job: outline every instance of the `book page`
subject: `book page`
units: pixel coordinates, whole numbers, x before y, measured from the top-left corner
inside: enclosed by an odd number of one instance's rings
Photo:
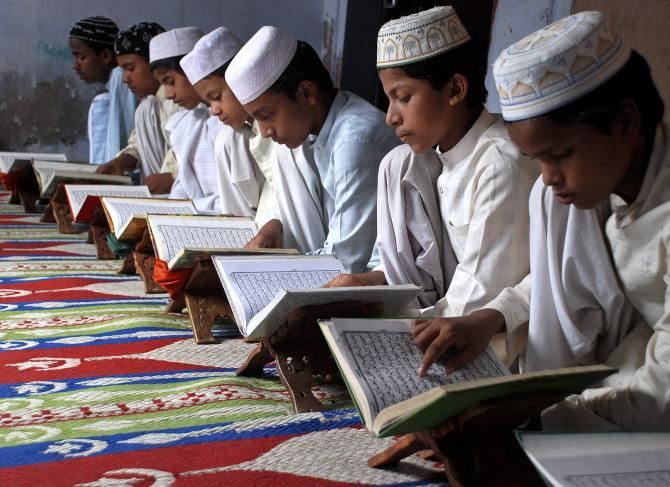
[[[9,152],[0,152],[0,172],[8,173],[10,170],[14,169],[15,163],[20,161],[24,163],[20,167],[30,165],[33,159],[40,159],[54,161],[67,161],[65,154],[51,153]]]
[[[417,372],[424,354],[417,348],[409,331],[411,320],[357,320],[333,319],[336,338],[348,360],[370,404],[370,412],[373,420],[382,409],[442,385],[459,383],[482,378],[506,375],[510,373],[499,361],[491,349],[487,348],[484,353],[470,364],[447,376],[444,367],[447,363],[442,361],[433,365],[424,378],[420,378]],[[364,324],[373,322],[376,329],[358,329]]]
[[[517,436],[521,445],[535,466],[552,485],[584,487],[626,487],[631,486],[658,487],[670,485],[670,433],[651,432],[647,433],[632,432],[554,433],[519,432]]]
[[[151,194],[147,186],[128,186],[124,185],[120,186],[112,185],[86,185],[66,184],[65,189],[71,209],[76,218],[85,201],[88,196],[99,196],[136,197],[140,196],[150,198]]]
[[[54,189],[50,187],[56,176],[56,173],[63,171],[69,174],[74,175],[88,174],[89,175],[94,174],[98,166],[89,164],[69,162],[60,162],[48,160],[34,159],[32,164],[41,190],[43,195],[45,195]]]
[[[344,272],[342,265],[332,254],[322,256],[256,256],[252,257],[242,256],[214,256],[213,260],[231,304],[237,305],[238,326],[244,331],[246,324],[251,318],[265,307],[281,290],[290,289],[320,287]]]
[[[196,214],[197,210],[190,200],[160,200],[153,198],[133,198],[103,197],[102,200],[105,207],[112,220],[112,227],[118,239],[117,233],[122,233],[125,226],[135,217],[144,217],[148,214]]]
[[[155,215],[150,215],[147,222],[157,249],[158,257],[162,260],[169,262],[184,248],[196,249],[201,248],[242,248],[256,235],[256,226],[253,220],[246,218],[216,217],[187,217],[172,215],[161,216]]]

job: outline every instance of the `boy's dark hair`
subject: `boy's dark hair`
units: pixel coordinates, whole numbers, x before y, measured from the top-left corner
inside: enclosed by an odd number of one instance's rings
[[[108,45],[94,42],[83,39],[78,39],[94,51],[96,55],[99,55],[106,49],[110,50],[113,58],[116,58],[113,46]]]
[[[630,59],[618,73],[593,91],[570,103],[547,114],[549,118],[558,123],[565,124],[586,124],[594,126],[606,134],[610,134],[610,128],[621,111],[624,100],[631,99],[637,105],[641,118],[642,132],[646,140],[652,140],[657,126],[664,117],[664,104],[657,88],[653,81],[650,68],[645,58],[633,49]]]
[[[487,93],[485,82],[487,67],[487,51],[481,48],[478,43],[471,41],[463,45],[451,50],[414,63],[398,66],[409,77],[428,81],[435,90],[440,91],[456,74],[460,74],[467,78],[469,85],[466,101],[469,108],[481,107],[486,101]]]
[[[150,69],[153,71],[160,68],[160,69],[173,70],[185,76],[185,74],[179,62],[184,56],[176,56],[168,58],[162,59],[150,63]]]
[[[268,90],[274,93],[283,94],[295,101],[298,87],[301,82],[306,80],[313,81],[318,87],[322,93],[327,94],[332,93],[334,89],[333,83],[329,73],[320,58],[311,45],[303,41],[298,41],[296,53],[287,67],[278,79]]]
[[[211,77],[225,78],[225,73],[228,67],[232,61],[232,59],[231,59],[223,65],[212,72],[203,78],[204,79],[213,78]]]

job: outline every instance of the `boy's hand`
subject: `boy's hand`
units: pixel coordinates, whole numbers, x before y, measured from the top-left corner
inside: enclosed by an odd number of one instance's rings
[[[173,185],[175,180],[173,175],[169,172],[164,173],[157,173],[146,177],[143,182],[148,188],[152,194],[169,194]]]
[[[444,366],[448,375],[471,362],[481,354],[489,343],[494,334],[502,330],[505,324],[503,315],[495,309],[482,309],[471,313],[466,316],[447,318],[422,319],[413,321],[411,332],[417,345],[424,353],[424,357],[418,372],[419,376],[423,377],[432,364],[446,354],[447,364]]]
[[[282,226],[281,221],[277,219],[274,219],[269,221],[262,227],[254,238],[247,242],[245,248],[249,249],[260,248],[281,248],[283,243],[282,240]]]
[[[386,284],[384,272],[380,271],[373,271],[371,272],[356,274],[343,274],[338,276],[323,286],[324,287],[337,287],[360,286],[367,286],[382,285]]]
[[[97,174],[122,175],[127,171],[133,170],[137,166],[138,160],[131,156],[126,154],[122,154],[106,163],[99,166],[96,170]]]

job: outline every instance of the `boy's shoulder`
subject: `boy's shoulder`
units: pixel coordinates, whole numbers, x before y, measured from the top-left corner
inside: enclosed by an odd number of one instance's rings
[[[331,131],[331,136],[335,136],[337,141],[344,138],[373,141],[381,139],[391,139],[396,145],[400,143],[392,129],[386,125],[384,112],[359,96],[347,91],[339,91],[335,101],[337,111]]]

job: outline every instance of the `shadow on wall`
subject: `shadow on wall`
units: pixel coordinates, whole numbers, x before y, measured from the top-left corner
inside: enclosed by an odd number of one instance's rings
[[[80,88],[84,85],[72,76],[63,75],[57,76],[47,81],[41,81],[35,84],[29,75],[21,75],[14,73],[7,73],[0,76],[0,150],[13,150],[26,151],[33,147],[56,146],[60,145],[73,146],[79,139],[87,137],[87,127],[86,116],[91,97],[89,92],[80,94]]]

